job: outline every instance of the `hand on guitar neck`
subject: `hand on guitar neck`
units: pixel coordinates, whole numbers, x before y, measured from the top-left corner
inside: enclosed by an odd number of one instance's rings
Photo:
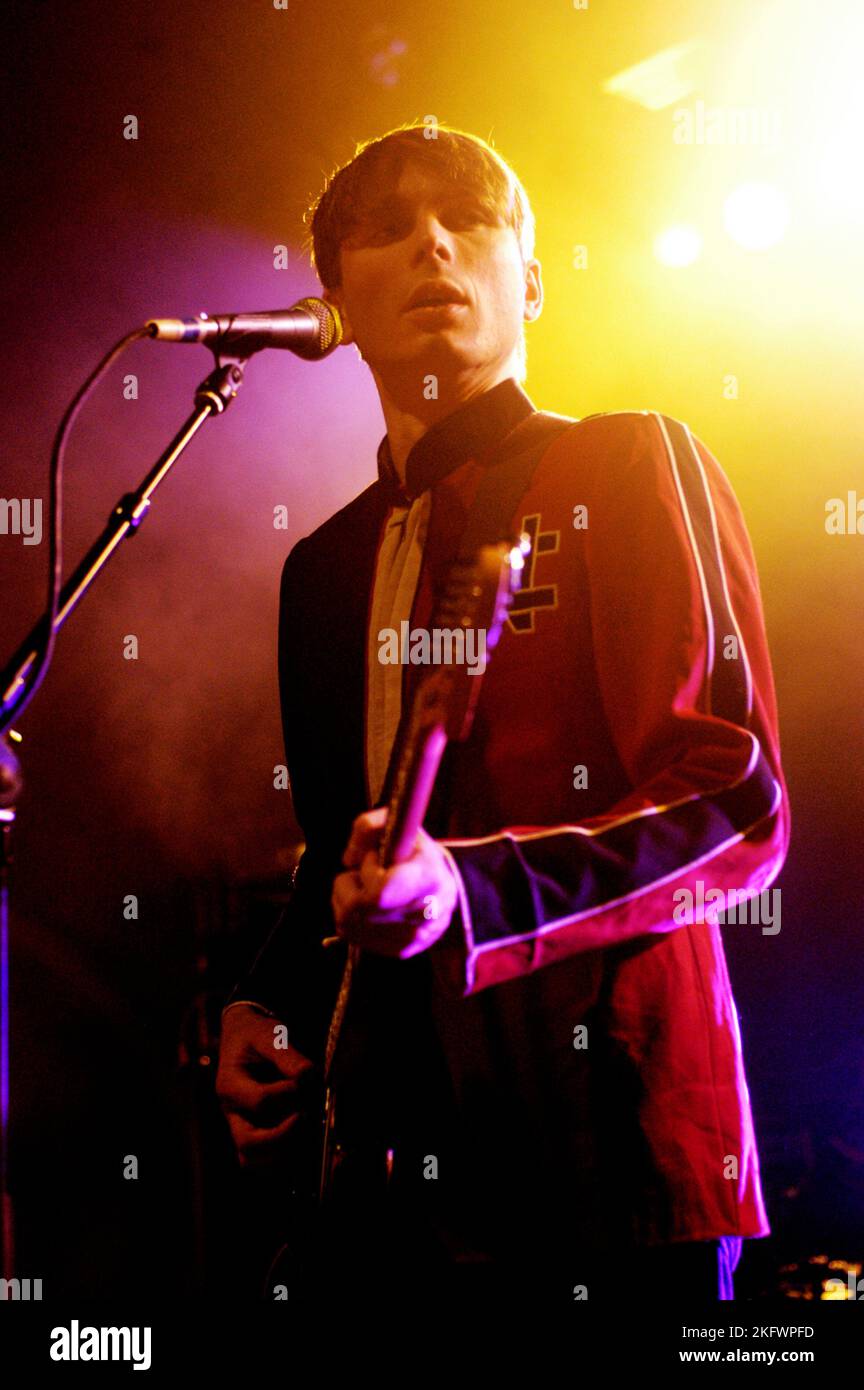
[[[409,856],[387,868],[381,866],[380,851],[388,814],[387,808],[380,807],[357,816],[342,860],[348,871],[337,876],[333,884],[332,905],[338,936],[360,947],[379,954],[406,959],[431,947],[447,930],[457,902],[456,879],[444,849],[420,827]]]

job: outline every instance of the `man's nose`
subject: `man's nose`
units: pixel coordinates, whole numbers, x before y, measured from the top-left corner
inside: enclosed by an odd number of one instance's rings
[[[425,255],[433,255],[443,259],[452,259],[454,252],[452,234],[432,213],[424,215],[420,214],[415,225],[414,234],[416,242],[416,258],[421,258]]]

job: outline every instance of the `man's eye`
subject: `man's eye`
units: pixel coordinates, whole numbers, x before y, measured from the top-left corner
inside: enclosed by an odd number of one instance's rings
[[[411,212],[383,211],[373,214],[362,222],[355,235],[355,244],[383,243],[403,238],[410,233],[414,221]],[[443,223],[452,228],[465,228],[484,223],[493,223],[497,220],[494,212],[480,203],[469,200],[453,204],[442,210],[440,215]]]
[[[471,225],[488,220],[488,213],[476,203],[462,203],[448,210],[445,214],[445,221],[465,225]]]
[[[375,219],[369,229],[369,233],[372,238],[392,239],[401,236],[407,235],[409,225],[406,219],[394,215]]]

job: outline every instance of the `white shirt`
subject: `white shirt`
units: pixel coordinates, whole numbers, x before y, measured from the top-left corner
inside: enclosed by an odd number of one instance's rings
[[[372,806],[378,805],[401,713],[403,669],[401,663],[381,663],[380,654],[385,628],[400,632],[400,623],[410,619],[422,562],[431,508],[431,490],[427,489],[408,504],[393,504],[386,520],[378,554],[369,613],[367,640],[367,697],[365,743],[367,780]]]

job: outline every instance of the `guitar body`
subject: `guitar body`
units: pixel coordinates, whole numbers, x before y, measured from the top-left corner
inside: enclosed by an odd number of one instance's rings
[[[342,1022],[339,1047],[331,1063],[329,1097],[322,1087],[310,1100],[310,1113],[301,1121],[291,1159],[291,1192],[284,1218],[284,1242],[266,1273],[263,1297],[307,1306],[332,1283],[332,1271],[382,1254],[399,1233],[385,1234],[390,1217],[387,1196],[398,1146],[397,1123],[401,1085],[392,1065],[394,1036],[405,1038],[411,1022],[403,1009],[406,977],[423,965],[419,957],[407,962],[363,952],[354,967],[351,992]],[[329,1141],[325,1141],[325,1125],[330,1124]]]

